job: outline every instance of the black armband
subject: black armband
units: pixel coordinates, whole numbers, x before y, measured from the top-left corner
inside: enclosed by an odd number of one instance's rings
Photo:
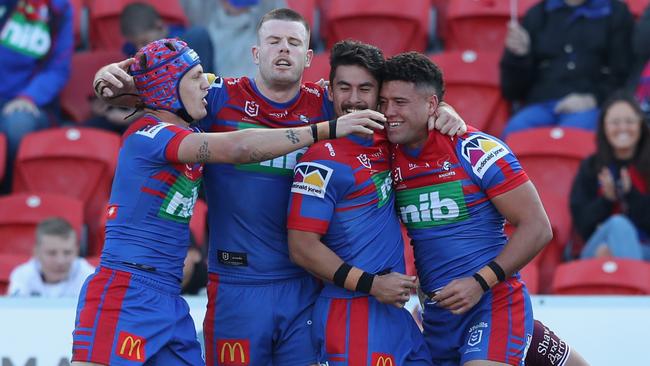
[[[345,282],[349,273],[353,267],[348,264],[344,262],[341,265],[334,274],[333,279],[334,284],[343,288],[345,288]]]
[[[336,139],[337,137],[336,133],[337,119],[333,119],[329,121],[329,139]]]
[[[480,285],[484,292],[487,292],[490,288],[489,286],[483,277],[478,273],[474,273],[472,276]]]
[[[369,273],[364,271],[359,279],[357,284],[356,287],[356,291],[368,294],[370,294],[371,289],[372,285],[375,275]]]
[[[318,132],[317,123],[316,125],[315,123],[310,125],[311,131],[313,137],[313,141],[314,143],[318,142]]]
[[[506,277],[505,272],[501,266],[497,263],[494,261],[490,261],[487,265],[495,274],[499,282],[503,282],[504,281]]]

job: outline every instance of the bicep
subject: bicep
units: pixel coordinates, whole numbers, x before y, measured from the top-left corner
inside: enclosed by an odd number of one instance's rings
[[[546,221],[548,220],[543,206],[536,189],[530,180],[515,188],[491,198],[491,201],[502,215],[511,223],[516,226],[523,222],[543,219]]]

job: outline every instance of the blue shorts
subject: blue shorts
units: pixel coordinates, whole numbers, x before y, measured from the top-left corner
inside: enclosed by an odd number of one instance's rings
[[[286,366],[306,366],[316,362],[315,348],[311,339],[311,319],[313,304],[320,289],[320,285],[313,277],[308,276],[262,284],[243,283],[210,273],[208,285],[208,304],[204,324],[204,332],[206,352],[206,362],[208,366],[236,365],[257,366],[279,365]]]
[[[323,363],[327,362],[330,366],[408,366],[432,366],[431,358],[421,332],[408,310],[381,303],[374,298],[368,296],[352,298],[330,298],[321,296],[317,299],[314,309],[314,323],[313,336],[319,351],[319,361]]]
[[[91,362],[106,365],[135,365],[145,363],[149,365],[200,365],[204,364],[193,321],[189,313],[189,307],[180,294],[180,287],[167,285],[137,274],[100,267],[93,275],[89,276],[80,292],[73,335],[73,354],[72,361]]]
[[[533,329],[533,320],[532,305],[527,290],[521,280],[513,277],[495,286],[483,296],[479,302],[468,312],[462,315],[456,315],[430,302],[425,303],[424,317],[424,335],[435,364],[444,366],[461,365],[474,360],[489,360],[515,366],[523,366],[525,353],[531,341]]]

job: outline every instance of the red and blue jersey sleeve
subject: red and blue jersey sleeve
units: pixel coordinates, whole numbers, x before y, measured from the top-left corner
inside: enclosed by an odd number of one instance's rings
[[[287,228],[291,229],[317,233],[323,235],[327,233],[330,222],[334,214],[336,203],[343,197],[353,184],[351,170],[349,166],[326,159],[309,159],[315,155],[308,152],[294,170],[294,176],[289,203]]]
[[[503,142],[496,138],[486,134],[478,132],[473,132],[458,140],[456,148],[459,159],[465,170],[476,185],[486,194],[489,199],[509,191],[528,181],[528,177],[522,168],[519,162],[512,152]]]
[[[135,156],[152,162],[161,163],[178,163],[178,149],[182,140],[193,131],[168,123],[159,122],[150,124],[140,124],[130,131],[127,131],[123,145],[133,152]]]

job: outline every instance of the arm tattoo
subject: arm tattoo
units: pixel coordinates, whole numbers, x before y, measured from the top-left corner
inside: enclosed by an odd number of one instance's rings
[[[293,143],[291,144],[296,144],[300,142],[299,136],[298,135],[294,130],[290,129],[288,131],[287,129],[286,135],[287,139]]]
[[[200,146],[196,155],[197,159],[199,163],[205,163],[209,161],[211,156],[211,153],[209,149],[208,142],[209,141],[204,141],[201,146]]]
[[[269,152],[265,152],[260,150],[255,150],[251,152],[249,157],[252,162],[259,162],[268,160],[276,156],[276,155],[273,154]]]

